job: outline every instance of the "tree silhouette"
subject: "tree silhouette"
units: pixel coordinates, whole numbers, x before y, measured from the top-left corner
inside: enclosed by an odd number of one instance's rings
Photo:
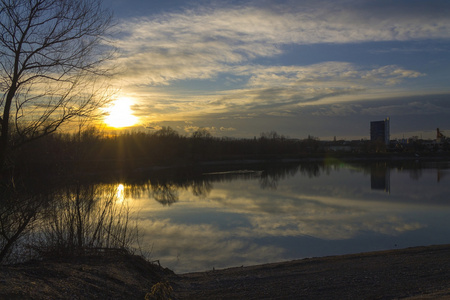
[[[105,100],[100,93],[99,75],[105,75],[107,71],[102,66],[107,57],[102,40],[111,23],[111,14],[101,6],[101,0],[0,0],[0,87],[2,94],[0,101],[1,116],[0,121],[0,164],[4,167],[6,157],[9,149],[56,131],[61,125],[77,117],[91,116]],[[12,131],[15,138],[11,139]]]

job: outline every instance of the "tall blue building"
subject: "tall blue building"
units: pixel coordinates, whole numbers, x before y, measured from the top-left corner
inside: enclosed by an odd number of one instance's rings
[[[373,141],[381,141],[385,143],[385,145],[389,145],[390,139],[390,122],[389,117],[381,121],[372,121],[370,124],[370,140]]]

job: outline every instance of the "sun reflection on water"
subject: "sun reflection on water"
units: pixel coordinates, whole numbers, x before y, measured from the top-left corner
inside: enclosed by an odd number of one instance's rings
[[[123,184],[120,184],[117,186],[116,193],[117,202],[123,203],[125,199],[125,188]]]

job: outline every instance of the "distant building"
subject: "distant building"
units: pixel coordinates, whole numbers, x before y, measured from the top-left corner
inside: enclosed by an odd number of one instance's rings
[[[372,121],[370,124],[370,140],[373,141],[381,141],[385,143],[385,145],[389,145],[390,139],[390,122],[389,117],[381,121]]]

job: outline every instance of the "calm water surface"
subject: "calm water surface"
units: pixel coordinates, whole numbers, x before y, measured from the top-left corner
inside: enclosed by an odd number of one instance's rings
[[[254,166],[207,172],[194,180],[185,182],[147,180],[138,184],[122,184],[119,190],[121,199],[133,207],[143,237],[140,247],[149,252],[152,259],[159,260],[162,265],[180,273],[280,261],[303,258],[436,244],[450,243],[450,171],[448,163],[428,164],[411,163],[407,166],[390,166],[383,164],[354,165],[339,163],[326,165],[300,164],[275,167]]]

